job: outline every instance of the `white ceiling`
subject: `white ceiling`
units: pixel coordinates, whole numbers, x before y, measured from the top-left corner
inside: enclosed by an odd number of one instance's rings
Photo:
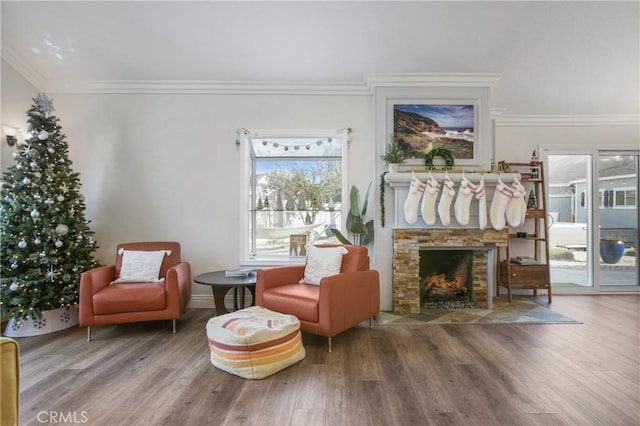
[[[348,82],[362,85],[371,74],[428,72],[499,73],[503,76],[494,90],[492,104],[512,114],[639,114],[640,2],[530,2],[338,1],[258,2],[236,1],[160,2],[140,1],[118,2],[5,1],[1,2],[2,58],[41,90],[54,90],[69,82],[122,80],[316,82]]]

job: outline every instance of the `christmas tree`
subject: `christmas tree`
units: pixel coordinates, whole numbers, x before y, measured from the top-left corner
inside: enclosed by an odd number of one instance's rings
[[[30,318],[37,319],[42,311],[77,305],[80,273],[99,265],[91,254],[97,247],[84,214],[85,208],[84,197],[79,191],[80,187],[79,174],[72,171],[68,153],[68,145],[58,123],[59,119],[51,114],[54,110],[52,100],[43,94],[38,94],[28,112],[28,138],[24,144],[19,145],[14,155],[15,163],[3,173],[0,202],[0,263],[1,313],[17,320]]]

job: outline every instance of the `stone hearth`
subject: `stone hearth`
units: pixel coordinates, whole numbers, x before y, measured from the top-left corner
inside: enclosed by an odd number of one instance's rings
[[[497,247],[508,245],[508,229],[499,231],[492,229],[423,229],[394,229],[393,258],[393,311],[397,314],[421,313],[419,267],[421,250],[470,250],[474,251],[473,262],[473,299],[479,304],[492,309],[492,292],[495,288],[496,282],[495,272]]]

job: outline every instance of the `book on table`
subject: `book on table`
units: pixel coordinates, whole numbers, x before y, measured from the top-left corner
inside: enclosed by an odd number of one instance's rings
[[[257,268],[253,267],[240,267],[231,269],[225,271],[225,276],[228,277],[247,277],[252,274],[256,274]]]
[[[513,263],[521,265],[535,265],[539,263],[533,258],[528,256],[518,256],[516,257],[512,257],[510,260],[511,263]]]

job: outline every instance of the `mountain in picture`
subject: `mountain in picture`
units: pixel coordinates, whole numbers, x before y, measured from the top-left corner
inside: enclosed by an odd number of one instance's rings
[[[405,158],[423,158],[431,149],[443,148],[449,151],[455,159],[472,159],[474,146],[474,116],[473,105],[394,105],[394,135],[399,141],[405,152]]]

